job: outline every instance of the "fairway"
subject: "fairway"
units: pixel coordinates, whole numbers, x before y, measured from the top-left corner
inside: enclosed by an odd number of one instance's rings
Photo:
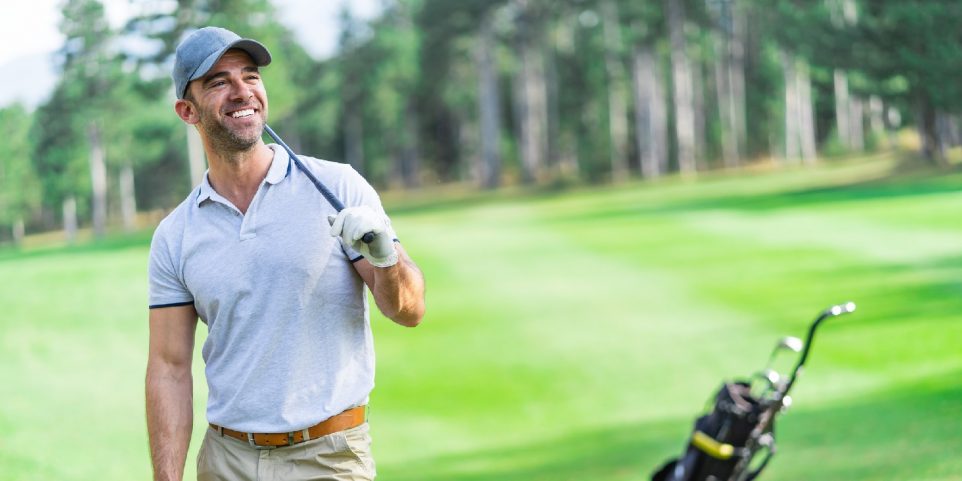
[[[962,357],[960,353],[962,298],[962,173],[892,175],[896,161],[884,156],[803,169],[625,184],[605,188],[471,197],[448,201],[387,197],[386,206],[404,245],[426,274],[428,314],[420,328],[406,329],[373,315],[379,374],[369,413],[380,480],[408,481],[645,480],[662,461],[681,452],[693,420],[723,379],[750,374],[762,366],[775,342],[783,335],[800,336],[822,308],[851,299],[859,305],[855,314],[833,320],[820,329],[807,368],[793,392],[795,406],[778,419],[779,451],[761,481],[962,480],[962,439],[955,430],[962,415]],[[150,478],[142,395],[147,342],[146,275],[149,234],[95,246],[24,252],[0,251],[0,345],[6,353],[0,367],[0,480],[126,480]],[[203,429],[205,390],[199,349],[195,364],[195,431],[185,479],[194,479],[194,460]]]

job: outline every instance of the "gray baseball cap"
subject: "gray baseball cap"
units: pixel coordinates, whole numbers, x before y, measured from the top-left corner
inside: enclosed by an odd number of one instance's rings
[[[255,40],[242,38],[232,31],[217,27],[205,27],[191,33],[177,46],[172,76],[175,87],[175,92],[178,99],[183,99],[190,81],[203,77],[228,50],[234,48],[243,50],[249,54],[257,66],[267,66],[271,61],[271,55],[265,46]]]

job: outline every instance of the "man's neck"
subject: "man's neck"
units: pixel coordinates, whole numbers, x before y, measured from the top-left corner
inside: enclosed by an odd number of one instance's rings
[[[249,150],[237,152],[215,152],[206,148],[209,166],[209,180],[214,190],[232,202],[242,213],[246,213],[248,207],[261,184],[266,176],[271,164],[274,152],[261,141]]]

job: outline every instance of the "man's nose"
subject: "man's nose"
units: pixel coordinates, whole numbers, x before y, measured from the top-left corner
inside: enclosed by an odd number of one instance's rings
[[[232,79],[231,84],[230,95],[232,100],[245,100],[252,97],[252,87],[241,79]]]

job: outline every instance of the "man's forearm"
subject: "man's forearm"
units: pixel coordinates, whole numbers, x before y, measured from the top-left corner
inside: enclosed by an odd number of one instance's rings
[[[423,276],[420,271],[406,256],[402,256],[398,263],[388,268],[375,268],[375,279],[373,293],[377,306],[385,316],[400,324],[411,327],[418,325],[424,314],[424,283]]]
[[[156,367],[149,364],[146,379],[146,411],[150,448],[155,481],[181,481],[191,436],[193,415],[192,396],[192,378],[189,369],[185,373],[162,367]]]

